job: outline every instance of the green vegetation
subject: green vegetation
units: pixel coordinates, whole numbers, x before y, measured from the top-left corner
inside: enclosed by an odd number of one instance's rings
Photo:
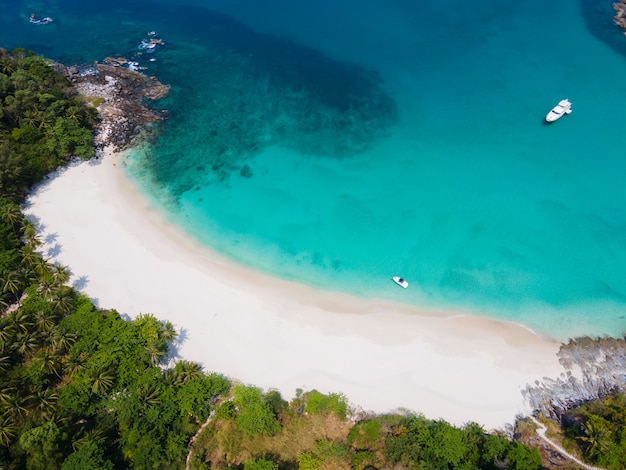
[[[234,385],[232,392],[232,403],[237,411],[234,414],[238,427],[246,437],[258,435],[274,435],[280,428],[279,422],[272,408],[263,395],[262,391],[259,388],[242,385]]]
[[[565,445],[581,453],[585,461],[603,468],[614,470],[623,469],[626,461],[626,396],[622,394],[617,394],[602,400],[594,401],[568,411],[562,419],[563,427],[565,434]]]
[[[0,457],[0,467],[18,468],[88,468],[86,461],[95,468],[134,466],[138,468],[176,468],[181,466],[187,456],[187,443],[209,412],[211,400],[229,390],[229,382],[221,376],[202,373],[198,365],[182,361],[172,368],[163,370],[158,366],[167,352],[168,344],[175,336],[171,324],[160,322],[150,315],[142,315],[131,321],[125,321],[114,311],[97,311],[87,298],[70,290],[67,304],[55,302],[66,289],[56,286],[44,294],[39,283],[26,289],[20,309],[1,318],[3,373],[0,380],[0,414],[2,418]]]
[[[333,393],[334,394],[326,395],[314,390],[305,394],[305,405],[304,409],[309,413],[317,413],[322,412],[329,413],[333,413],[342,418],[345,419],[347,414],[347,401],[345,395]]]
[[[20,49],[10,53],[0,48],[0,195],[17,202],[33,184],[39,181],[50,171],[62,165],[72,156],[87,159],[94,155],[92,132],[97,116],[95,108],[84,106],[83,100],[74,92],[70,81],[52,69],[46,60]]]
[[[272,391],[264,395],[261,390],[249,386],[237,385],[232,389],[254,398],[247,401],[236,400],[224,402],[193,445],[194,465],[205,465],[209,468],[241,467],[245,468],[352,469],[400,468],[465,469],[541,469],[542,465],[539,453],[515,441],[510,441],[502,436],[487,434],[478,424],[470,423],[460,429],[452,426],[446,422],[429,420],[418,414],[379,416],[355,423],[346,419],[347,401],[338,394],[323,394],[315,390],[303,394],[299,393],[291,402],[281,407],[281,413],[268,417],[268,409],[260,406]],[[250,433],[248,422],[264,423],[273,418],[278,424],[269,432],[263,432],[260,427]],[[243,423],[240,418],[243,414],[249,417]],[[333,407],[319,406],[322,402]]]

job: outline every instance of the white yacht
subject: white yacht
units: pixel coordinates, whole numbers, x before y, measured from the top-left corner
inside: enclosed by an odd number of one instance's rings
[[[395,283],[402,287],[406,289],[408,286],[409,285],[407,281],[404,279],[398,276],[393,276],[392,279]]]
[[[553,108],[550,111],[546,116],[545,120],[548,122],[552,122],[557,120],[565,114],[570,114],[572,111],[571,107],[572,103],[567,99],[562,100]]]

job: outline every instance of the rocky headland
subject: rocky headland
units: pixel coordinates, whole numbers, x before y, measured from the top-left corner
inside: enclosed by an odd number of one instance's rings
[[[620,3],[614,3],[613,6],[616,12],[614,18],[614,22],[623,29],[626,30],[626,0],[620,0]]]
[[[124,150],[131,146],[137,137],[148,138],[150,133],[150,124],[163,120],[168,113],[164,110],[157,110],[150,103],[163,98],[169,93],[170,87],[163,84],[154,77],[121,66],[96,63],[92,65],[67,67],[61,64],[54,64],[55,69],[69,78],[77,91],[92,105],[97,108],[101,119],[95,137],[95,143],[100,148],[109,146],[118,151]]]

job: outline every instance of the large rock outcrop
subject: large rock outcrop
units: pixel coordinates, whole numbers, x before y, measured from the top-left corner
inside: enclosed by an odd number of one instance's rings
[[[158,111],[149,105],[149,101],[155,101],[164,97],[169,93],[170,87],[161,83],[154,77],[150,77],[137,71],[114,65],[100,64],[77,67],[66,67],[60,64],[55,64],[55,68],[70,79],[78,92],[85,97],[88,102],[97,107],[102,120],[95,138],[97,146],[111,146],[116,150],[123,150],[131,146],[134,139],[139,135],[146,136],[149,123],[161,121],[167,115],[165,110]]]
[[[522,392],[535,411],[557,419],[567,410],[592,400],[605,397],[616,392],[626,392],[626,340],[614,338],[602,338],[596,339],[586,337],[569,340],[570,342],[562,345],[558,354],[560,363],[564,366],[564,373],[557,379],[547,378],[526,387]]]

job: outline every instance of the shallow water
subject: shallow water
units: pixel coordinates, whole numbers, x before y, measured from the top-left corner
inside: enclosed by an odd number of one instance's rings
[[[170,97],[158,104],[171,112],[151,150],[134,154],[128,173],[175,221],[203,242],[238,261],[271,274],[323,288],[429,306],[451,308],[516,321],[558,339],[585,334],[621,334],[626,328],[626,221],[624,101],[619,85],[626,77],[626,39],[612,23],[612,8],[603,2],[531,1],[448,2],[372,1],[365,7],[360,2],[246,1],[197,0],[184,7],[165,2],[1,2],[0,43],[6,47],[22,46],[66,63],[100,60],[110,54],[133,56],[172,88]],[[566,96],[573,102],[573,113],[548,127],[542,119],[552,106]],[[167,44],[149,53],[137,47],[153,29]],[[53,25],[37,26],[27,22],[29,13],[55,18]],[[411,282],[408,290],[400,289],[389,280],[398,273]]]

